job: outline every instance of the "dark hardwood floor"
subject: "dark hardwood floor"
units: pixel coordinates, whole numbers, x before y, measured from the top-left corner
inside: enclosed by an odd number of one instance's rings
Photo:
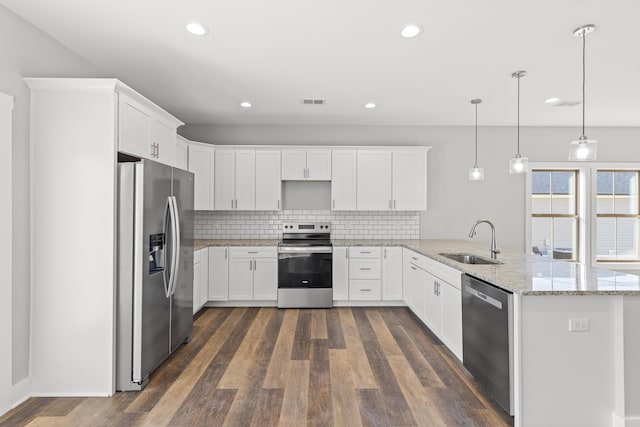
[[[204,308],[195,319],[193,340],[179,349],[153,374],[147,387],[141,392],[118,393],[110,398],[32,398],[0,418],[0,426],[276,426],[510,426],[513,421],[491,402],[449,350],[405,308],[336,308],[332,309]]]

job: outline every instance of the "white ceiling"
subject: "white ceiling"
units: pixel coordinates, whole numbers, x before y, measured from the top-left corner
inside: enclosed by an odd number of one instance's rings
[[[574,28],[591,22],[598,30],[587,37],[587,126],[640,126],[640,34],[634,30],[640,13],[640,0],[208,0],[0,0],[4,5],[113,76],[119,78],[187,123],[250,124],[379,125],[472,125],[475,118],[471,98],[483,98],[479,111],[479,125],[514,125],[516,120],[516,80],[510,77],[513,70],[528,70],[528,75],[521,80],[521,125],[581,125],[581,107],[550,107],[543,100],[553,96],[571,100],[581,100],[582,40],[571,35]],[[203,38],[188,34],[183,27],[193,19],[206,24],[211,32]],[[425,31],[415,39],[403,39],[398,32],[408,23],[419,23]],[[325,106],[302,106],[301,98],[326,98]],[[238,102],[249,99],[255,107],[243,110]],[[371,111],[362,107],[370,100],[379,106]]]

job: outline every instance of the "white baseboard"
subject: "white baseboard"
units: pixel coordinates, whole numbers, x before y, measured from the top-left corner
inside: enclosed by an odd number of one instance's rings
[[[334,307],[390,307],[407,306],[403,301],[364,301],[342,300],[334,300]]]
[[[108,393],[90,392],[34,392],[30,395],[33,397],[109,397],[113,395]]]
[[[205,307],[277,307],[277,301],[257,301],[251,300],[243,301],[237,300],[235,301],[208,301],[205,305]]]
[[[623,417],[615,413],[612,413],[612,427],[640,427],[640,417]]]
[[[13,409],[19,405],[28,399],[31,395],[31,378],[30,376],[15,384],[14,384],[12,389],[12,393]]]

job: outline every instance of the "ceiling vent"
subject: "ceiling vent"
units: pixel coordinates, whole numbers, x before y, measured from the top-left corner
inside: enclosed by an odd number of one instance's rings
[[[581,101],[577,101],[565,100],[561,99],[553,103],[551,103],[552,106],[557,107],[572,107],[577,106],[582,104],[582,102]]]
[[[327,102],[323,99],[315,99],[309,98],[307,99],[303,99],[302,102],[305,105],[325,105],[325,102]]]

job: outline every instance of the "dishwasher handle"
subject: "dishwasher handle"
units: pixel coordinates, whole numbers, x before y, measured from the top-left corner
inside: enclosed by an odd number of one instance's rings
[[[483,293],[478,291],[472,287],[466,284],[465,289],[466,291],[477,298],[501,310],[502,310],[503,306],[502,302],[499,301]]]

